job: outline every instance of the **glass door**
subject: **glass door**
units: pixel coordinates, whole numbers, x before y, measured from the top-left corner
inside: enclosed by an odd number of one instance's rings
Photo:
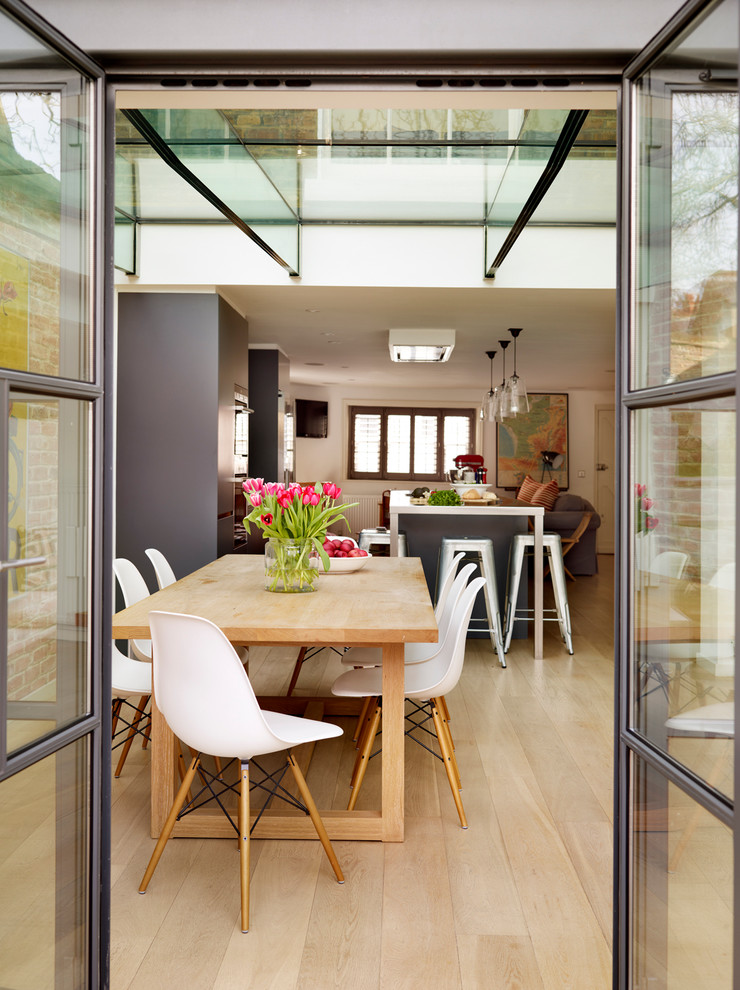
[[[618,928],[615,943],[615,986],[640,990],[715,990],[733,987],[734,826],[736,565],[736,421],[738,202],[738,1],[722,0],[686,8],[627,70],[623,92],[621,459],[619,677],[617,879]]]
[[[0,1],[0,478],[7,492],[7,519],[0,532],[0,986],[15,990],[104,986],[108,945],[100,952],[101,919],[107,918],[107,817],[101,816],[108,760],[102,721],[107,679],[103,673],[109,585],[101,566],[104,494],[101,290],[98,285],[101,213],[97,185],[101,149],[102,73],[19,5]]]

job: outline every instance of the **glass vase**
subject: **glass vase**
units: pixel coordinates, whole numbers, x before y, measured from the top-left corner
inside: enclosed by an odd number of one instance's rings
[[[315,586],[318,578],[318,569],[312,565],[311,558],[313,544],[311,540],[303,539],[287,539],[270,537],[265,546],[265,589],[272,592],[293,593],[310,592],[316,590]]]

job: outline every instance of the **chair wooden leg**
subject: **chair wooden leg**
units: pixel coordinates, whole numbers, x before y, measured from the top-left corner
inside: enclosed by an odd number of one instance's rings
[[[457,763],[457,758],[455,755],[455,744],[453,740],[449,725],[444,719],[439,703],[443,699],[439,698],[435,698],[431,703],[433,708],[436,704],[440,719],[440,723],[444,731],[447,744],[450,754],[450,759],[457,783],[457,787],[458,791],[462,789],[462,782],[460,778],[460,769]]]
[[[115,778],[119,778],[132,744],[135,734],[143,716],[144,699],[148,700],[148,696],[143,696],[130,727],[114,774]]]
[[[241,905],[241,931],[246,934],[249,930],[249,895],[250,873],[250,819],[249,796],[249,765],[246,761],[241,763],[241,771],[238,825],[240,842],[240,883]]]
[[[445,697],[441,696],[439,699],[440,711],[446,723],[450,723],[451,718]]]
[[[360,760],[355,778],[352,784],[352,793],[347,808],[348,812],[354,809],[368,764],[381,716],[381,707],[380,703],[376,703],[375,709],[371,720],[370,727],[366,734],[365,743],[360,753]]]
[[[368,697],[364,698],[361,710],[356,723],[352,738],[352,741],[356,742],[359,747],[359,741],[361,733],[367,714],[371,699],[369,695]]]
[[[432,705],[432,713],[441,752],[452,794],[459,816],[462,828],[466,829],[468,825],[458,787],[453,762],[454,757],[449,746],[447,734],[436,704],[433,700]]]
[[[201,759],[197,754],[193,759],[184,777],[149,862],[139,887],[139,892],[143,894],[147,891],[148,884],[155,870],[184,802]]]
[[[112,738],[115,738],[117,724],[123,699],[119,698],[114,698],[112,705]]]
[[[297,682],[298,677],[302,668],[308,648],[309,647],[304,646],[300,648],[298,656],[295,663],[290,683],[287,692],[287,696],[291,696]]]
[[[147,749],[151,734],[151,717],[148,715],[147,723],[143,732],[142,749]],[[150,695],[142,696],[141,703],[142,710],[144,710],[150,699]]]
[[[354,787],[362,759],[362,755],[367,739],[367,734],[370,730],[372,723],[376,705],[380,699],[376,696],[367,698],[368,704],[364,721],[359,734],[356,747],[357,754],[354,763],[350,781],[350,787]],[[376,735],[378,730],[376,728]]]
[[[292,771],[302,799],[308,810],[318,836],[325,851],[339,883],[344,883],[344,876],[335,854],[322,820],[317,809],[304,777],[292,753],[288,753],[287,759]]]

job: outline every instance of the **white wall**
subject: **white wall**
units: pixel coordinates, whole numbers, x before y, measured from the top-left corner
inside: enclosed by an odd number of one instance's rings
[[[387,481],[347,480],[348,423],[347,410],[350,404],[385,404],[410,405],[417,404],[477,407],[482,397],[479,393],[462,390],[451,390],[443,395],[437,392],[432,396],[427,393],[410,395],[409,390],[359,389],[355,386],[328,386],[323,388],[295,385],[292,390],[292,398],[324,399],[328,401],[328,435],[326,439],[300,438],[296,439],[296,478],[300,481],[328,480],[337,483],[349,494],[378,494],[390,485]],[[614,404],[614,395],[611,391],[571,390],[569,394],[569,446],[570,464],[569,491],[583,496],[594,502],[596,489],[595,460],[595,406]],[[490,483],[495,486],[495,424],[479,424],[479,435],[476,450],[484,457]],[[547,390],[529,385],[532,392]],[[391,486],[398,488],[406,487],[399,481]]]

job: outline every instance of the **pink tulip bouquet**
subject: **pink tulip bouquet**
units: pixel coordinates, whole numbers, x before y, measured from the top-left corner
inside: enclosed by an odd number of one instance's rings
[[[267,539],[278,541],[304,541],[303,550],[291,551],[291,558],[295,560],[293,578],[300,586],[295,590],[310,590],[317,575],[317,569],[309,563],[309,556],[319,556],[326,571],[330,566],[330,560],[323,546],[326,532],[332,526],[344,520],[343,510],[358,503],[336,506],[336,500],[341,494],[341,489],[331,482],[318,483],[314,486],[302,486],[296,483],[286,486],[279,483],[266,483],[263,479],[251,478],[242,483],[249,512],[244,519],[245,526],[256,525]],[[287,580],[288,558],[279,543],[276,552],[281,559],[276,559],[272,572],[280,584]],[[289,590],[282,587],[270,587],[270,590]]]
[[[653,499],[647,497],[647,485],[636,483],[634,487],[635,491],[635,529],[637,534],[654,530],[659,525],[659,521],[656,517],[649,514],[654,504]]]

